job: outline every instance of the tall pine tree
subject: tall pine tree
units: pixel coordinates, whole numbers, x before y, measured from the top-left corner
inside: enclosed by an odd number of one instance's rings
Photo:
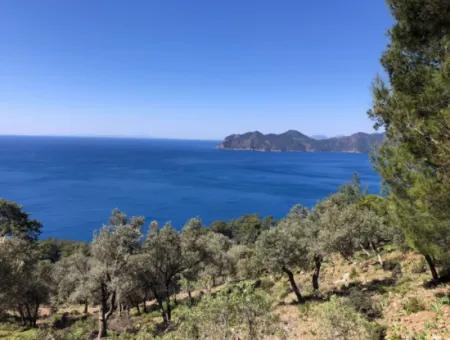
[[[384,127],[386,134],[386,141],[375,158],[377,167],[390,190],[390,197],[392,209],[410,245],[422,253],[428,262],[434,279],[440,279],[435,265],[441,265],[444,270],[450,268],[450,66],[450,0],[388,0],[388,5],[395,20],[394,26],[389,31],[390,44],[380,60],[390,80],[386,83],[378,78],[374,84],[374,104],[368,115],[376,121],[376,127]]]

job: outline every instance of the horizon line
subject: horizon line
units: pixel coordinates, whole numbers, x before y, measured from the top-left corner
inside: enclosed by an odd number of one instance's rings
[[[233,135],[241,135],[247,133],[258,132],[265,135],[270,134],[282,134],[292,130],[297,131],[303,134],[302,132],[296,129],[289,129],[285,131],[277,133],[273,132],[263,132],[259,130],[249,130],[244,132],[232,133],[220,138],[203,138],[199,137],[194,138],[186,137],[159,137],[140,135],[118,135],[110,134],[112,135],[102,134],[31,134],[9,133],[4,134],[0,132],[0,137],[39,137],[72,138],[89,138],[122,139],[137,139],[160,140],[176,140],[199,141],[215,141],[213,142],[221,141],[227,137]],[[318,133],[304,134],[312,139],[315,136],[322,136],[327,139],[341,137],[347,137],[359,133],[373,134],[380,133],[385,133],[374,130],[372,132],[362,131],[358,131],[348,134],[336,134],[332,136],[325,134]]]

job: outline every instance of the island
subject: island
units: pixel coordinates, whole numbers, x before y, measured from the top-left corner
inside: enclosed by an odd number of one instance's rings
[[[218,146],[220,149],[258,151],[269,152],[336,152],[359,153],[368,153],[381,144],[384,138],[384,133],[366,133],[360,132],[347,136],[319,139],[312,138],[295,130],[290,130],[280,134],[264,134],[258,131],[230,135],[223,140]]]

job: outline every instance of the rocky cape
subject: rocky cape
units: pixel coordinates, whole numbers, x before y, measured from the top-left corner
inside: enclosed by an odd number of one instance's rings
[[[382,143],[384,137],[384,133],[376,133],[370,134],[361,132],[346,136],[322,139],[315,139],[305,135],[295,130],[290,130],[281,134],[263,134],[258,131],[241,134],[234,134],[227,137],[217,146],[222,149],[273,152],[337,152],[360,153],[367,153]]]

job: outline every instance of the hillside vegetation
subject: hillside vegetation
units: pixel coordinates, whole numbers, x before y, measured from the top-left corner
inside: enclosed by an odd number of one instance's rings
[[[386,198],[365,194],[355,176],[353,181],[309,210],[299,205],[292,208],[289,214],[280,221],[248,215],[232,221],[218,221],[205,228],[199,219],[193,217],[179,233],[169,223],[160,228],[156,221],[151,222],[146,235],[142,233],[144,218],[128,217],[118,210],[114,210],[108,223],[99,230],[90,244],[66,241],[36,239],[39,223],[30,219],[16,204],[4,200],[0,202],[3,237],[0,250],[2,284],[0,298],[3,322],[0,327],[0,336],[13,339],[72,339],[95,338],[151,339],[156,338],[179,339],[257,339],[261,338],[276,339],[410,339],[435,336],[450,337],[450,285],[444,283],[445,277],[433,281],[426,259],[406,246],[402,231],[390,224]]]

